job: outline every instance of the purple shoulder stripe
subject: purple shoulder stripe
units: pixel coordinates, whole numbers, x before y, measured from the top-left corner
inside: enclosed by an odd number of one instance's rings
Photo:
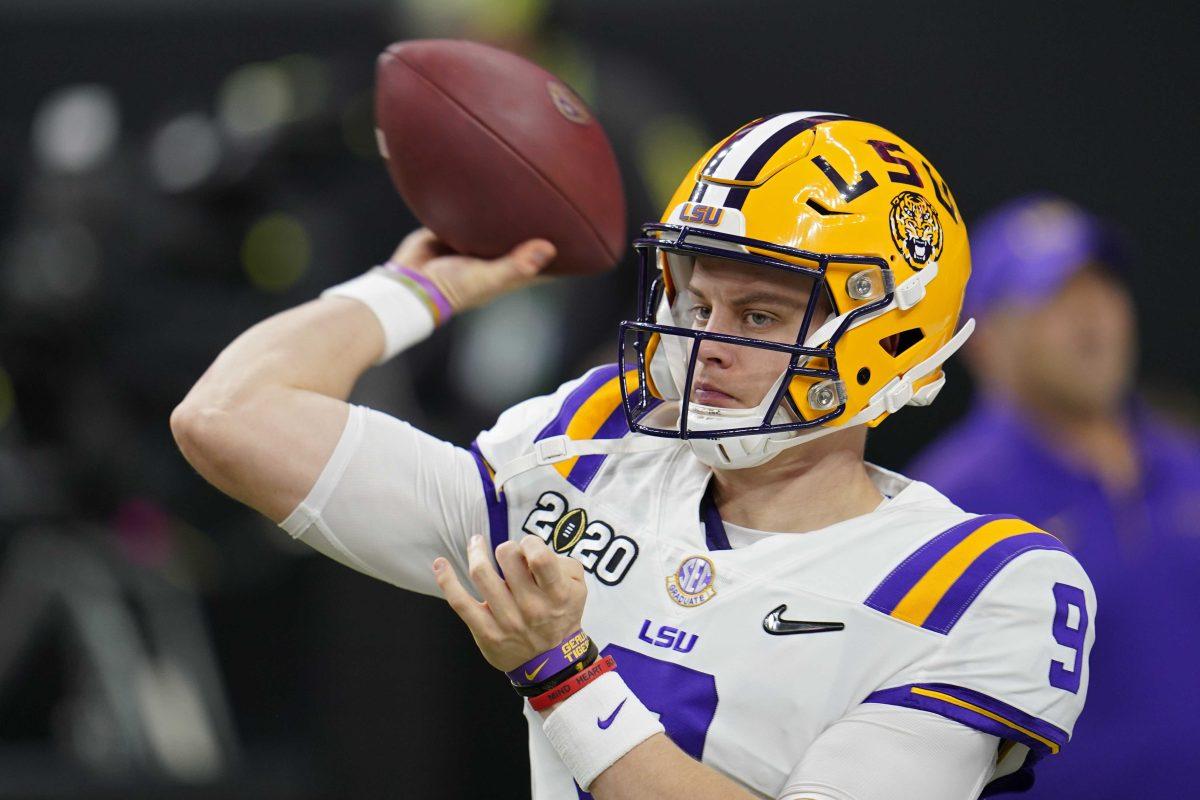
[[[536,442],[547,438],[564,435],[571,420],[585,402],[603,386],[619,374],[618,364],[610,364],[592,370],[585,378],[580,385],[571,391],[556,415],[535,437]]]
[[[611,399],[612,409],[590,436],[596,439],[619,439],[630,433],[628,422],[619,393],[614,393],[610,399],[607,393],[585,410],[585,405],[620,374],[618,365],[612,364],[594,369],[568,396],[554,418],[534,437],[537,442],[551,437],[566,435],[573,419],[583,411],[588,415],[595,413],[598,405],[602,413]],[[602,453],[578,457],[565,477],[574,486],[581,491],[586,491],[602,466],[607,456]],[[631,394],[632,403],[640,403],[643,389],[637,388]],[[647,407],[652,408],[662,401],[652,398]]]
[[[494,472],[482,454],[477,442],[473,442],[470,447],[470,451],[476,462],[481,479],[485,498],[488,517],[490,539],[493,552],[501,543],[509,539],[507,499],[502,492],[497,493],[493,479]]]
[[[885,614],[890,614],[909,591],[942,557],[977,529],[990,522],[1000,519],[1014,518],[1010,515],[983,515],[968,520],[939,534],[927,542],[897,565],[873,591],[864,603],[868,606]]]
[[[1033,550],[1052,550],[1070,552],[1060,541],[1050,534],[1039,532],[1031,532],[1003,539],[990,547],[976,559],[951,586],[938,602],[921,627],[947,634],[973,601],[1004,566],[1021,554]]]
[[[1055,754],[1068,742],[1069,734],[1058,727],[983,693],[950,684],[922,683],[889,688],[872,693],[862,702],[894,705],[931,712],[992,735],[1027,745],[1035,754]]]
[[[607,457],[604,453],[595,455],[580,456],[568,475],[567,480],[581,491],[586,491]],[[628,422],[623,404],[618,404],[593,437],[597,439],[614,439],[621,438],[630,433]],[[641,403],[641,396],[645,391],[639,387],[631,393],[631,401],[634,405]],[[646,407],[653,408],[662,401],[651,398]]]

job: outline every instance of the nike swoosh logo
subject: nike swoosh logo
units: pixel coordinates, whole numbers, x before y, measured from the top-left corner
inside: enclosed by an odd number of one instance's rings
[[[622,700],[614,710],[607,718],[603,719],[598,718],[597,723],[598,727],[603,730],[609,728],[626,702],[628,698]]]
[[[844,623],[838,622],[819,622],[792,620],[783,619],[782,615],[787,609],[787,604],[782,604],[766,615],[763,621],[763,627],[766,632],[773,635],[808,634],[813,633],[841,631],[845,628]]]
[[[548,657],[531,672],[526,671],[524,674],[526,679],[532,681],[541,671],[546,665],[550,659]]]

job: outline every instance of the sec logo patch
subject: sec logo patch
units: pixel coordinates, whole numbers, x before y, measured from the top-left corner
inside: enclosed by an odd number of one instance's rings
[[[715,577],[715,569],[712,561],[703,556],[691,556],[683,561],[675,573],[666,579],[667,591],[673,601],[684,607],[693,607],[705,603],[717,593],[714,585]]]

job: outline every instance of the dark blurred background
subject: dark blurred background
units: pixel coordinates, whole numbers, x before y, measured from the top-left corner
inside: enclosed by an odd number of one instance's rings
[[[823,108],[879,122],[919,146],[947,178],[967,220],[1009,196],[1046,188],[1072,197],[1122,227],[1134,246],[1129,285],[1140,312],[1140,387],[1161,410],[1190,425],[1196,420],[1200,349],[1194,346],[1197,144],[1195,21],[1184,6],[1119,3],[760,3],[501,0],[107,0],[4,0],[0,5],[0,783],[3,797],[528,797],[525,733],[518,702],[440,601],[400,592],[324,560],[205,484],[178,455],[167,426],[168,413],[224,345],[249,326],[385,259],[413,223],[374,152],[371,99],[375,55],[392,40],[436,36],[477,37],[524,53],[563,77],[592,104],[614,141],[624,171],[632,225],[656,217],[684,170],[718,137],[762,113]],[[627,257],[611,275],[539,288],[459,319],[419,347],[365,378],[356,398],[462,445],[507,406],[611,357],[617,322],[633,308],[633,260]],[[971,385],[964,370],[954,366],[936,410],[910,409],[871,434],[869,457],[894,469],[964,412]]]

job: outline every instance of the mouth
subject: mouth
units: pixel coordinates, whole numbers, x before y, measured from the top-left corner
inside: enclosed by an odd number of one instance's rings
[[[910,251],[914,259],[919,262],[923,262],[928,258],[930,245],[927,241],[920,239],[909,239]]]
[[[740,406],[736,397],[722,390],[714,384],[704,381],[698,381],[693,383],[691,401],[699,404],[724,408],[736,408]]]

